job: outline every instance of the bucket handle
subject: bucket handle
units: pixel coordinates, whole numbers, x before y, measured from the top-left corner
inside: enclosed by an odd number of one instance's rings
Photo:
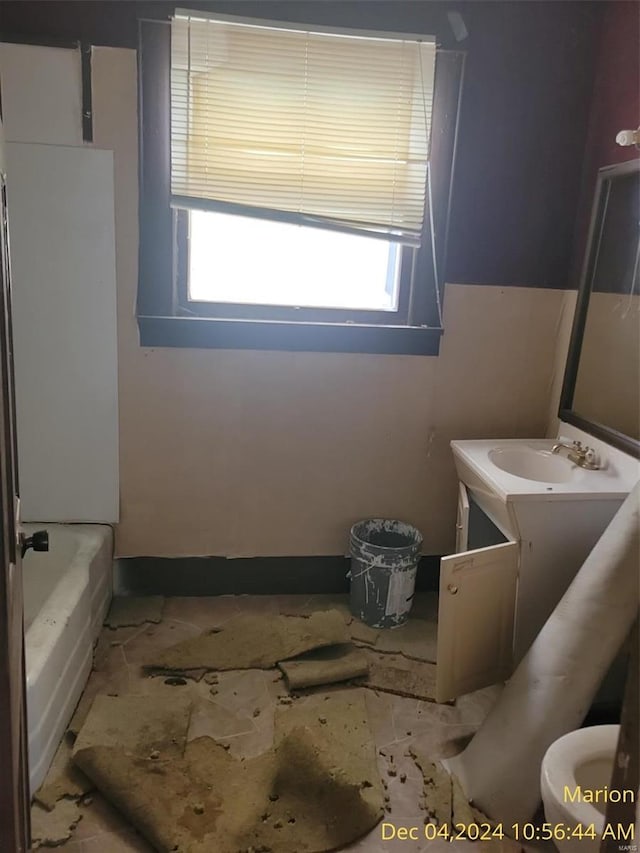
[[[350,569],[346,576],[352,580],[352,581],[364,575],[369,573],[374,566],[373,562],[365,565],[365,567],[361,571],[354,575]]]

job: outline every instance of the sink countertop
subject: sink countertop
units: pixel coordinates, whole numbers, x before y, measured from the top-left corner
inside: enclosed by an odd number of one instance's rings
[[[601,459],[602,468],[594,471],[584,469],[566,460],[566,451],[563,456],[570,471],[570,479],[565,482],[547,482],[514,475],[500,468],[490,460],[490,452],[501,449],[518,449],[550,452],[553,445],[563,439],[491,439],[487,440],[453,440],[451,444],[458,473],[462,481],[472,486],[465,477],[465,468],[477,477],[506,503],[515,500],[565,500],[569,497],[578,500],[609,499],[620,499],[626,496],[640,476],[640,464],[629,457],[630,464],[621,466],[611,459]]]

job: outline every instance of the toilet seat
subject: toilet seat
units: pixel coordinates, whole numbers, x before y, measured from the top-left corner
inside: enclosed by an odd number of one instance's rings
[[[616,747],[619,731],[619,725],[605,725],[585,728],[571,732],[555,741],[549,748],[543,760],[541,774],[541,787],[544,801],[550,800],[554,803],[555,809],[563,814],[565,822],[569,824],[581,823],[585,827],[592,823],[600,836],[604,830],[605,816],[594,803],[582,802],[572,802],[566,797],[565,786],[573,792],[581,783],[585,791],[584,782],[580,783],[576,778],[577,769],[598,759],[612,762]],[[610,778],[599,780],[597,787],[602,788],[609,785]]]
[[[559,738],[548,749],[542,761],[540,783],[546,823],[553,827],[562,827],[565,834],[554,835],[553,841],[559,853],[599,853],[601,836],[604,830],[606,803],[605,798],[598,803],[571,800],[568,794],[574,792],[580,785],[582,793],[609,788],[620,728],[617,724],[590,727],[573,731]],[[594,836],[575,837],[567,831],[580,825],[588,830],[592,825],[595,831]]]

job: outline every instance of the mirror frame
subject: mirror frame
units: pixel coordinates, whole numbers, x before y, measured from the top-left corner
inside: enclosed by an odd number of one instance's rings
[[[573,324],[568,352],[558,415],[561,421],[571,424],[618,449],[640,459],[640,441],[624,434],[610,427],[583,417],[572,409],[574,394],[591,291],[591,286],[598,254],[598,243],[594,238],[605,214],[608,197],[607,189],[612,179],[635,173],[640,171],[640,159],[634,159],[623,163],[601,168],[598,173],[583,265],[580,280]]]

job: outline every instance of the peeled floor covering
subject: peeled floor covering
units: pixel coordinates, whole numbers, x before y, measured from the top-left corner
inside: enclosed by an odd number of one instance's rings
[[[349,644],[344,645],[336,645],[315,650],[291,660],[279,662],[278,667],[282,672],[289,690],[296,690],[334,683],[338,683],[369,676],[369,665],[365,653]]]
[[[187,697],[159,709],[154,697],[97,697],[74,749],[74,761],[105,795],[158,850],[191,853],[234,853],[256,851],[279,853],[321,853],[339,848],[369,831],[383,815],[383,794],[362,691],[351,691],[326,697],[312,704],[283,709],[276,713],[274,747],[251,760],[236,760],[221,744],[206,736],[193,739],[183,749],[189,722]]]
[[[436,668],[435,664],[407,658],[403,656],[377,652],[370,648],[361,648],[348,644],[321,648],[290,660],[280,662],[278,666],[284,675],[288,689],[293,691],[348,681],[368,688],[426,701],[435,701],[435,690]]]
[[[352,615],[349,609],[348,597],[344,595],[317,595],[312,597],[303,605],[290,606],[283,611],[284,615],[310,616],[330,610],[338,611],[344,617],[352,643],[357,645],[371,648],[380,653],[402,655],[407,659],[432,663],[436,663],[437,631],[437,593],[421,593],[415,599],[410,618],[407,623],[392,630],[375,628],[370,627]]]
[[[71,728],[79,733],[96,697],[152,697],[155,708],[170,706],[180,696],[192,703],[187,739],[190,743],[204,736],[218,742],[236,762],[249,762],[275,748],[275,720],[282,712],[316,706],[326,695],[347,698],[354,691],[343,683],[290,695],[279,669],[247,669],[202,673],[197,670],[152,677],[143,666],[151,655],[215,629],[221,630],[239,616],[302,615],[336,609],[350,620],[347,595],[286,596],[233,596],[166,598],[161,624],[103,630],[95,650],[94,666]],[[425,817],[422,773],[408,753],[411,746],[433,761],[459,753],[471,737],[495,700],[499,688],[490,688],[461,698],[453,705],[439,705],[376,689],[361,689],[367,711],[371,741],[384,791],[385,816],[362,837],[341,848],[346,853],[388,853],[397,849],[405,853],[425,853],[425,840],[395,842],[382,839],[382,827],[389,822],[399,825],[421,825]],[[90,785],[75,768],[71,785],[64,763],[70,752],[66,743],[41,792],[52,812],[47,812],[36,802],[34,809],[45,847],[56,846],[65,853],[153,853],[154,848],[133,827],[127,816],[96,789],[84,795],[80,792]],[[421,630],[433,607],[432,595],[418,592],[413,606],[420,629],[406,639],[406,651],[417,657],[429,654],[428,632]],[[354,643],[354,627],[364,627],[361,651],[378,653],[371,641],[375,632],[353,619],[348,628]],[[404,657],[380,652],[380,658],[386,665],[409,666]],[[469,846],[463,841],[447,847],[450,853],[465,853]],[[151,751],[158,746],[157,729],[145,746]],[[71,825],[82,818],[67,841]],[[316,720],[315,728],[322,731],[326,725]],[[132,703],[132,717],[141,717]]]
[[[327,610],[305,617],[276,615],[254,616],[239,616],[233,619],[219,631],[205,633],[150,656],[146,666],[153,669],[167,669],[186,670],[203,668],[215,670],[262,668],[273,668],[280,661],[292,658],[314,649],[348,642],[349,636],[344,618],[337,610]]]
[[[394,630],[372,629],[353,617],[340,606],[300,615],[271,614],[258,616],[236,616],[219,630],[210,630],[151,655],[145,664],[150,673],[172,673],[188,677],[190,672],[201,678],[206,670],[219,670],[280,667],[291,690],[359,679],[364,686],[410,697],[433,701],[435,692],[435,645],[435,624],[425,619],[415,619]]]
[[[41,846],[59,846],[71,838],[74,830],[82,818],[82,813],[77,803],[66,799],[60,801],[56,806],[55,810],[49,811],[37,804],[31,808],[31,837],[34,848]]]
[[[378,652],[374,650],[366,649],[363,653],[364,660],[368,667],[368,673],[361,683],[368,688],[426,701],[435,701],[436,665],[425,661],[409,659],[401,655],[395,655]]]
[[[170,758],[183,756],[192,709],[192,704],[187,695],[177,692],[159,702],[152,697],[134,695],[118,696],[98,695],[92,705],[86,720],[75,742],[72,757],[77,766],[82,766],[77,760],[78,753],[97,745],[103,747],[120,749],[127,753],[145,756],[157,753],[156,757]]]
[[[429,755],[413,747],[408,751],[422,772],[423,779],[424,809],[426,813],[426,819],[438,827],[447,827],[451,837],[458,833],[466,834],[472,839],[481,837],[477,829],[482,826],[484,833],[488,834],[487,828],[494,824],[484,813],[470,804],[456,776],[448,771],[440,761],[434,761]],[[495,839],[491,846],[496,849],[501,846],[516,849],[520,846],[506,838],[506,844],[496,846]]]
[[[72,746],[70,737],[64,736],[59,746],[47,775],[41,787],[34,795],[35,802],[48,811],[52,811],[58,801],[63,798],[78,798],[90,792],[93,787],[91,781],[71,762]]]

